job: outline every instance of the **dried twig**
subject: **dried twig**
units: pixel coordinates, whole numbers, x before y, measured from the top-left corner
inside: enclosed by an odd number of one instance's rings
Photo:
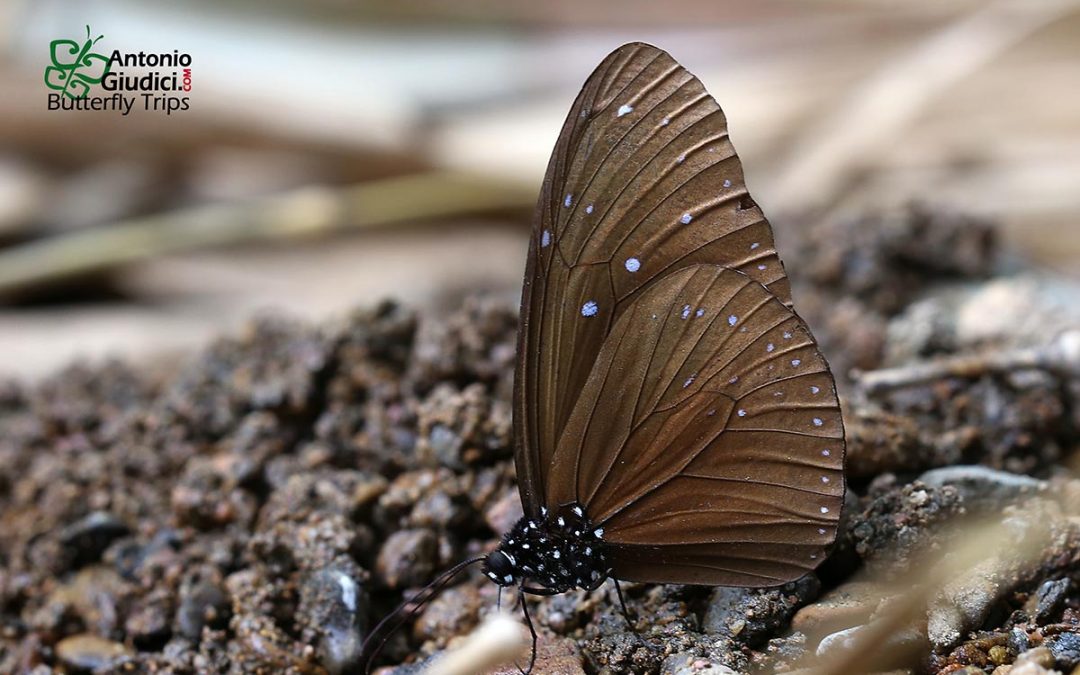
[[[479,675],[499,666],[508,664],[522,655],[526,647],[527,642],[523,627],[506,613],[500,612],[488,618],[465,642],[462,646],[440,658],[424,671],[424,675]]]
[[[819,124],[811,126],[793,148],[787,168],[780,176],[773,191],[779,201],[772,206],[779,210],[814,210],[835,204],[861,163],[868,158],[879,157],[886,144],[893,143],[929,104],[952,87],[1040,29],[1062,18],[1080,5],[1079,0],[996,0],[945,28],[918,45],[908,54],[876,73],[843,104]]]
[[[1010,563],[1023,566],[1036,564],[1052,542],[1049,528],[1034,527],[1017,542],[1016,523],[990,521],[958,525],[955,534],[957,543],[942,555],[928,554],[911,566],[911,572],[890,587],[904,590],[891,597],[885,606],[867,623],[856,630],[844,641],[845,646],[832,649],[820,657],[809,656],[797,666],[797,672],[816,675],[878,672],[897,668],[896,660],[904,656],[883,648],[889,640],[911,626],[925,622],[927,609],[961,576],[983,573],[987,565]],[[1011,546],[1003,551],[998,543],[1009,541]],[[989,551],[1001,551],[1000,557],[994,557]]]
[[[342,189],[313,187],[270,198],[235,204],[206,206],[141,218],[28,243],[0,252],[0,295],[167,254],[245,242],[299,238],[352,229],[363,229],[416,220],[510,208],[527,208],[535,201],[535,193],[526,187],[457,173],[440,172],[380,180]]]

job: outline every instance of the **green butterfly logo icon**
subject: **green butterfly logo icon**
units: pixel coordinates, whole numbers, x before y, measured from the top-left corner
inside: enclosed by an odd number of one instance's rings
[[[73,40],[58,39],[50,42],[50,54],[52,64],[45,69],[44,82],[50,89],[61,91],[64,96],[77,99],[86,97],[92,84],[99,84],[108,73],[110,66],[110,59],[103,55],[91,52],[93,45],[104,36],[101,35],[91,41],[89,25],[86,25],[87,36],[82,45]]]

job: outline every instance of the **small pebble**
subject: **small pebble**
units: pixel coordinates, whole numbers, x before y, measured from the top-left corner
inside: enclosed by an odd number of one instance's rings
[[[1055,617],[1059,615],[1064,606],[1070,587],[1070,580],[1066,578],[1055,580],[1047,580],[1041,584],[1032,598],[1035,602],[1034,617],[1038,623],[1043,624],[1051,622]]]
[[[368,594],[359,569],[352,562],[343,560],[332,566],[305,575],[300,588],[301,602],[298,617],[300,623],[313,627],[319,634],[317,650],[321,665],[332,675],[355,669],[358,664],[366,628],[366,613],[369,603]]]
[[[1046,641],[1048,647],[1054,658],[1056,668],[1065,671],[1069,671],[1080,665],[1080,634],[1072,632],[1063,632]]]
[[[1020,654],[1014,662],[1014,668],[1026,664],[1033,664],[1045,668],[1052,668],[1054,665],[1054,656],[1050,649],[1044,646],[1039,646],[1028,650]]]
[[[99,511],[95,511],[64,528],[59,535],[60,542],[72,557],[72,567],[77,568],[97,561],[113,541],[128,534],[130,530],[128,526],[110,513]]]
[[[59,660],[68,667],[78,671],[94,671],[100,669],[111,668],[132,655],[129,649],[122,644],[91,634],[80,634],[65,638],[56,644],[56,653]]]
[[[381,580],[390,588],[404,588],[421,585],[427,582],[435,571],[438,548],[438,539],[429,529],[410,529],[396,532],[390,536],[380,550],[376,563],[376,572]]]
[[[724,665],[710,662],[707,658],[687,653],[676,653],[666,658],[661,665],[660,675],[737,675],[736,671]]]
[[[194,641],[199,641],[204,626],[217,624],[227,617],[229,609],[228,598],[224,592],[217,584],[204,580],[188,584],[182,584],[180,590],[180,604],[176,613],[176,620],[179,631],[182,635]]]

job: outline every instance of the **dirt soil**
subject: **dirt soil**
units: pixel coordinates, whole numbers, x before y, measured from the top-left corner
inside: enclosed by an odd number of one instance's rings
[[[518,308],[506,301],[477,295],[446,317],[428,317],[387,302],[318,327],[267,316],[183,362],[147,371],[119,363],[73,366],[35,385],[0,384],[0,672],[343,673],[354,667],[364,632],[409,594],[455,562],[490,549],[520,514],[512,461],[510,405]],[[1003,511],[1015,528],[1047,530],[1051,543],[1031,561],[1002,558],[1011,542],[987,542],[986,569],[953,582],[910,627],[889,638],[925,672],[1069,672],[1080,665],[1080,488],[1069,467],[1080,441],[1080,368],[1056,361],[968,369],[869,392],[847,375],[853,367],[866,371],[959,354],[978,358],[1029,349],[1053,350],[1062,330],[1078,327],[1075,285],[1005,261],[991,224],[915,207],[901,212],[780,232],[799,308],[815,330],[841,381],[848,438],[849,496],[838,545],[818,573],[777,590],[626,585],[637,634],[628,629],[610,588],[540,600],[532,606],[542,637],[537,673],[720,673],[793,669],[808,655],[827,653],[870,622],[890,597],[886,582],[904,577],[923,551],[948,549],[958,520]],[[443,593],[385,646],[380,665],[403,675],[471,629],[495,604],[496,588],[474,571]]]

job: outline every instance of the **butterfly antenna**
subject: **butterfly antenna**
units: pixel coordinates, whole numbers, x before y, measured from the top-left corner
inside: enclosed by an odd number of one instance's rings
[[[369,672],[371,663],[375,660],[390,637],[403,625],[412,619],[460,573],[470,566],[485,559],[481,556],[461,562],[440,575],[411,598],[402,602],[397,608],[381,620],[366,638],[361,648],[358,671],[365,674]]]

